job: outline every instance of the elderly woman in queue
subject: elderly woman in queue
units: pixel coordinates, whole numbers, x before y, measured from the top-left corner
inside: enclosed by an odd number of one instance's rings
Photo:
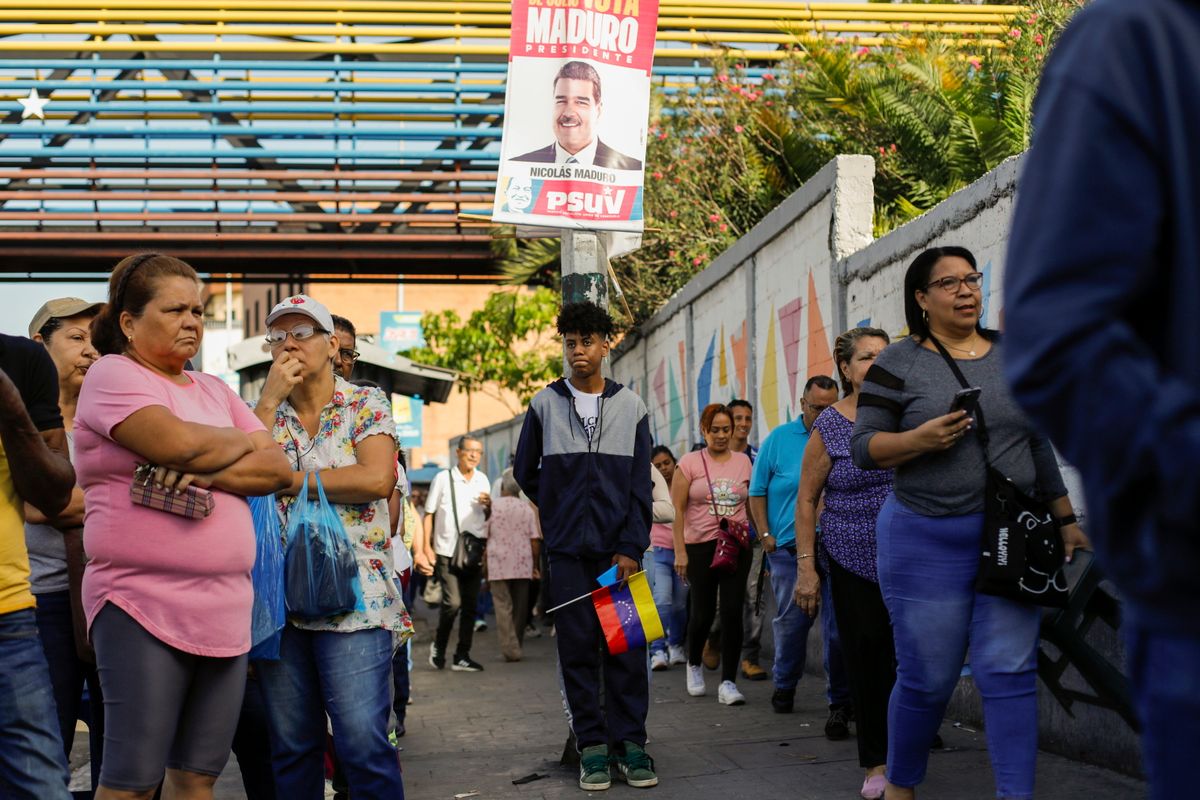
[[[318,620],[289,619],[282,636],[280,661],[256,661],[268,712],[277,795],[306,800],[323,798],[326,715],[331,719],[334,744],[352,797],[403,798],[403,786],[396,752],[388,740],[393,647],[412,637],[412,624],[394,577],[388,500],[396,483],[396,434],[389,401],[379,388],[353,386],[333,370],[340,346],[331,314],[324,305],[302,294],[281,300],[267,316],[267,341],[274,359],[254,413],[268,426],[292,469],[289,485],[278,493],[280,515],[284,531],[303,485],[315,498],[317,475],[353,546],[364,602],[354,611]]]
[[[746,701],[735,684],[743,633],[742,612],[751,560],[748,549],[740,553],[735,571],[726,574],[711,568],[722,521],[727,519],[747,524],[747,497],[752,468],[748,456],[730,449],[734,418],[727,406],[711,403],[702,412],[700,422],[707,447],[686,454],[679,460],[672,479],[671,496],[675,506],[673,526],[675,571],[689,583],[690,605],[688,637],[687,692],[692,696],[703,696],[706,691],[703,673],[702,651],[716,614],[719,595],[723,631],[722,680],[718,690],[718,702],[727,705],[741,705]]]
[[[876,526],[879,584],[892,622],[897,660],[897,678],[890,701],[886,799],[907,800],[924,778],[930,744],[969,652],[973,677],[981,695],[998,797],[1022,800],[1033,796],[1037,738],[1036,654],[1040,616],[1038,607],[974,591],[983,531],[985,466],[982,448],[967,410],[949,411],[961,386],[934,342],[942,344],[971,385],[983,389],[977,401],[987,426],[992,463],[1024,492],[1046,499],[1059,523],[1067,556],[1088,542],[1077,524],[1050,443],[1034,432],[1010,396],[1001,372],[1000,336],[981,327],[983,277],[971,252],[959,246],[926,249],[909,265],[904,282],[905,316],[911,335],[882,351],[867,374],[859,398],[851,447],[854,464],[865,470],[895,468],[895,489],[881,510]]]
[[[25,504],[25,538],[29,559],[31,589],[37,600],[36,615],[38,631],[47,659],[64,750],[69,758],[83,699],[83,687],[87,684],[92,790],[98,786],[103,750],[103,715],[102,694],[91,649],[84,629],[80,591],[84,565],[83,534],[84,495],[77,485],[67,508],[50,520],[32,505]],[[44,303],[29,325],[29,336],[46,348],[56,368],[59,381],[59,401],[70,454],[74,455],[74,422],[84,376],[99,356],[91,341],[90,325],[104,304],[73,298],[57,298]]]
[[[168,797],[211,798],[213,785],[228,759],[245,685],[253,593],[250,576],[256,552],[252,518],[244,496],[267,494],[288,485],[288,464],[264,428],[238,396],[217,377],[185,370],[185,364],[197,354],[204,333],[202,284],[189,264],[165,255],[145,253],[122,260],[111,274],[107,305],[92,325],[93,344],[102,356],[89,370],[80,392],[75,419],[75,461],[86,504],[84,544],[89,557],[83,582],[83,605],[94,648],[105,707],[104,755],[97,798],[152,798],[165,773]],[[215,504],[208,517],[193,519],[132,503],[130,489],[137,466],[153,465],[153,481],[166,490],[181,492],[194,485],[213,492]]]
[[[501,496],[494,501],[488,522],[486,558],[488,579],[495,603],[497,635],[502,657],[508,662],[521,661],[532,581],[540,577],[540,558],[542,538],[535,509],[522,494],[510,468],[503,472],[500,480]]]
[[[890,620],[877,580],[875,524],[880,510],[892,490],[892,470],[859,469],[851,460],[850,445],[861,385],[876,357],[890,343],[887,334],[878,328],[858,327],[838,336],[833,350],[845,397],[818,416],[803,455],[796,508],[797,570],[795,602],[806,614],[815,615],[821,594],[815,555],[817,509],[824,498],[824,508],[820,515],[822,559],[830,579],[831,594],[856,717],[859,763],[867,772],[860,795],[868,800],[882,798],[885,784],[888,703],[895,679],[895,653]]]

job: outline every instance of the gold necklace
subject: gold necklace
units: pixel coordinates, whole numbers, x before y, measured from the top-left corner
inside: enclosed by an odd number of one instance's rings
[[[957,351],[966,353],[971,357],[977,357],[977,353],[974,347],[977,337],[974,333],[970,343],[967,348],[958,347],[947,342],[943,342],[945,346]]]

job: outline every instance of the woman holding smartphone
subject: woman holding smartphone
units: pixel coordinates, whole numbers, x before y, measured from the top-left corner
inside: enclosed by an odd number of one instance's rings
[[[1077,523],[1052,450],[1046,439],[1035,432],[1012,399],[1001,371],[1002,355],[999,335],[981,327],[983,277],[971,252],[960,247],[939,247],[923,251],[908,268],[904,283],[905,317],[912,335],[884,349],[867,372],[859,397],[851,447],[854,464],[864,470],[895,468],[895,488],[880,512],[876,527],[879,583],[893,626],[898,674],[890,699],[887,759],[887,800],[908,800],[924,777],[929,749],[969,651],[973,677],[981,695],[998,798],[1032,799],[1037,743],[1036,650],[1041,615],[1037,607],[974,591],[983,529],[985,462],[970,413],[964,408],[947,413],[961,385],[937,347],[941,344],[979,394],[977,404],[986,418],[992,463],[1023,491],[1048,501],[1059,523],[1068,560],[1075,548],[1088,545]]]

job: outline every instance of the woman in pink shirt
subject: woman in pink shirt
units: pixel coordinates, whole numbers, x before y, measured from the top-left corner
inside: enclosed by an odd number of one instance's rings
[[[732,451],[729,446],[733,430],[732,413],[724,404],[709,404],[701,414],[701,428],[707,447],[687,453],[680,460],[673,476],[671,492],[676,511],[673,527],[676,572],[688,581],[690,594],[690,614],[688,628],[687,690],[691,696],[702,696],[706,692],[701,659],[705,640],[716,615],[718,595],[720,599],[722,638],[722,680],[718,692],[718,702],[727,705],[740,705],[746,702],[735,683],[743,634],[742,612],[751,560],[749,552],[742,552],[735,572],[724,573],[711,569],[722,519],[730,519],[747,524],[746,505],[752,464],[746,454]]]
[[[202,285],[192,267],[173,257],[150,253],[126,258],[111,273],[108,305],[93,324],[93,343],[102,356],[89,370],[79,397],[75,434],[77,475],[85,495],[85,549],[90,557],[83,583],[83,602],[105,701],[105,747],[97,800],[152,797],[165,772],[169,797],[211,799],[213,785],[227,761],[244,691],[253,592],[249,575],[255,556],[254,528],[244,496],[269,494],[290,484],[287,460],[249,409],[219,378],[183,369],[198,351],[203,334]],[[129,494],[136,466],[155,465],[154,481],[169,490],[181,491],[193,484],[215,494],[214,511],[205,519],[190,519],[132,503]]]

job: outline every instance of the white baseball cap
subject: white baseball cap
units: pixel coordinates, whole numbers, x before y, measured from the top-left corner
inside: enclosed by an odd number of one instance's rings
[[[323,304],[306,295],[301,294],[285,298],[275,305],[267,316],[265,323],[269,327],[272,322],[287,314],[299,314],[309,317],[325,332],[334,333],[334,325],[331,313]]]

